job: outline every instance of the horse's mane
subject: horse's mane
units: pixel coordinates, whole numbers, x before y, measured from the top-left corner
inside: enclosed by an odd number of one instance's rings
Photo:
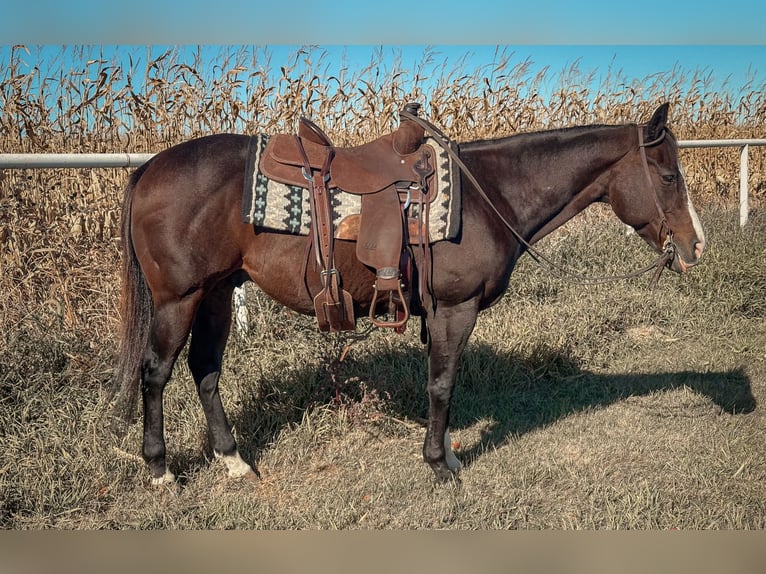
[[[570,136],[589,131],[601,129],[612,129],[630,126],[636,124],[625,124],[621,125],[609,124],[592,124],[588,125],[582,125],[548,129],[523,132],[494,138],[485,138],[481,139],[464,141],[459,144],[462,149],[465,146],[474,147],[472,146],[482,147],[488,145],[493,145],[530,140],[555,136],[566,135]]]

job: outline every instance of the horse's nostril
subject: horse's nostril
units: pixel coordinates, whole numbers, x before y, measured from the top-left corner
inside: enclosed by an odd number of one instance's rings
[[[703,241],[698,241],[694,243],[694,248],[693,252],[696,259],[700,259],[704,250],[705,246],[705,242]]]

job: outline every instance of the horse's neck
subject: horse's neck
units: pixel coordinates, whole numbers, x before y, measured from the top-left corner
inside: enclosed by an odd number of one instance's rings
[[[532,133],[496,140],[494,149],[484,141],[484,149],[475,149],[476,159],[473,163],[479,168],[483,157],[488,161],[486,173],[493,173],[492,191],[486,190],[497,203],[503,204],[502,211],[509,213],[519,226],[519,231],[532,243],[544,237],[602,197],[605,187],[598,178],[627,153],[626,139],[627,129],[623,126],[593,126],[584,128]]]

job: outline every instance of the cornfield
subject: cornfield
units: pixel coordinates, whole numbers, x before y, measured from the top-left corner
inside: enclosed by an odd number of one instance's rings
[[[724,94],[711,90],[709,75],[657,74],[637,83],[615,75],[594,88],[592,74],[574,66],[555,75],[549,71],[531,73],[529,61],[515,62],[510,55],[498,50],[495,62],[467,70],[436,61],[427,51],[415,70],[404,70],[398,61],[387,67],[374,60],[361,70],[342,70],[339,75],[326,76],[326,55],[320,48],[299,50],[274,73],[268,48],[224,47],[212,63],[202,59],[201,48],[194,51],[169,50],[149,60],[141,70],[132,62],[106,58],[101,47],[66,47],[51,62],[40,62],[25,74],[21,63],[35,57],[32,50],[19,46],[12,49],[10,61],[0,63],[0,140],[4,153],[83,152],[156,152],[187,139],[218,132],[269,133],[292,132],[301,114],[317,120],[339,146],[365,142],[395,128],[397,111],[409,100],[424,103],[422,114],[458,141],[500,137],[520,132],[591,123],[622,123],[643,120],[661,100],[670,102],[672,124],[679,140],[761,137],[766,123],[766,86],[748,85]],[[113,170],[58,170],[3,173],[3,198],[18,196],[19,205],[10,210],[7,198],[1,207],[9,222],[1,233],[6,237],[24,215],[46,226],[59,225],[68,233],[105,239],[115,236],[119,193],[125,173]],[[738,176],[736,149],[686,150],[683,160],[696,201],[731,201],[736,195]],[[766,153],[758,148],[751,151],[752,195],[756,204],[766,196]],[[550,99],[541,98],[542,86],[553,82]],[[17,245],[16,256],[29,246]]]

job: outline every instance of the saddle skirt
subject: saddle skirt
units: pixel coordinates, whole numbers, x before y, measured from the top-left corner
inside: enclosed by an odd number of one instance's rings
[[[272,137],[263,133],[251,137],[246,168],[242,207],[242,221],[257,227],[300,235],[309,235],[311,220],[309,192],[305,187],[279,182],[266,176],[260,169],[265,150]],[[460,173],[445,150],[431,140],[426,139],[426,143],[432,150],[435,157],[434,174],[429,192],[432,199],[430,207],[428,234],[430,242],[453,239],[460,233]],[[353,239],[354,230],[358,228],[363,194],[344,191],[339,185],[343,183],[342,171],[341,176],[330,182],[332,199],[331,203],[333,224],[338,239]],[[418,217],[418,204],[414,200],[409,207],[411,216]],[[278,139],[272,147],[277,149],[286,144]],[[272,136],[279,139],[284,136]]]

